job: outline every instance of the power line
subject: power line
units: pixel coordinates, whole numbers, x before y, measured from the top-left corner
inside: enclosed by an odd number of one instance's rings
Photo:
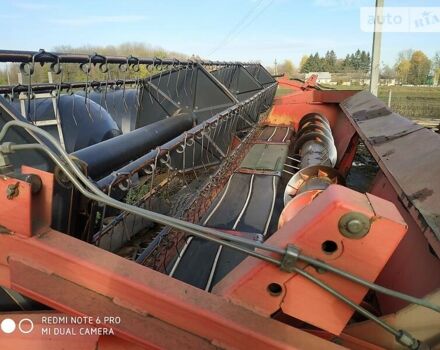
[[[230,41],[234,36],[234,34],[241,32],[243,26],[246,25],[248,19],[251,18],[251,23],[250,21],[251,24],[253,20],[251,17],[258,9],[263,3],[266,0],[258,0],[258,1],[243,17],[228,33],[222,41],[212,50],[208,53],[208,56],[212,55],[215,52],[230,42]],[[256,17],[258,17],[261,12],[258,12]],[[270,3],[273,1],[274,0],[271,0]]]
[[[254,17],[243,27],[241,29],[237,34],[237,35],[241,33],[244,30],[250,26],[265,10],[272,4],[274,0],[270,0]]]

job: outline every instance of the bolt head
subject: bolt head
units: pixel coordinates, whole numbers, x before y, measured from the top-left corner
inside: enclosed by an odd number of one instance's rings
[[[347,230],[352,233],[354,234],[359,233],[362,231],[363,227],[363,225],[361,221],[357,219],[351,219],[347,224]]]
[[[338,224],[339,230],[341,234],[348,238],[355,239],[359,239],[365,236],[369,232],[371,225],[370,219],[362,213],[356,212],[348,212],[341,217]]]

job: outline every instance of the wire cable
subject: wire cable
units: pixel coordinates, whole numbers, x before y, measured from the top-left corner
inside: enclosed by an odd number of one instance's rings
[[[95,201],[102,202],[118,209],[123,210],[156,222],[165,225],[171,226],[177,229],[184,231],[200,238],[206,239],[226,246],[249,255],[277,265],[281,265],[281,261],[272,257],[264,255],[252,250],[250,250],[232,243],[235,239],[232,237],[221,238],[221,236],[226,235],[219,231],[221,233],[220,237],[216,237],[217,233],[216,233],[211,236],[194,229],[186,227],[182,227],[178,224],[170,224],[167,220],[163,221],[160,217],[165,215],[159,214],[157,219],[147,213],[156,213],[126,204],[115,200],[109,201],[107,199],[87,191],[74,175],[70,171],[62,161],[46,146],[39,144],[28,144],[26,145],[13,145],[9,148],[13,151],[26,150],[39,150],[46,153],[54,162],[62,170],[77,189],[86,197]],[[258,246],[262,245],[250,240],[246,240],[250,242],[244,242],[250,245],[254,242]],[[110,198],[106,195],[103,196]]]
[[[334,289],[324,282],[314,276],[303,270],[299,268],[295,267],[294,270],[296,273],[302,276],[325,290],[361,314],[377,324],[388,332],[394,335],[395,339],[401,344],[411,349],[418,349],[420,345],[420,342],[407,332],[402,330],[397,329],[393,327],[386,322],[381,319],[368,311]]]
[[[227,44],[230,39],[234,36],[235,32],[239,31],[239,29],[243,26],[253,13],[257,10],[264,0],[258,0],[258,1],[241,19],[228,33],[218,45],[213,49],[209,52],[207,56],[210,56],[217,51],[222,47]]]
[[[170,226],[208,240],[224,245],[241,252],[274,264],[278,266],[282,266],[282,261],[273,257],[258,253],[256,251],[247,249],[234,243],[242,244],[246,246],[280,254],[281,256],[285,256],[285,250],[247,239],[226,234],[220,231],[190,223],[123,203],[112,198],[93,185],[91,181],[83,174],[65,151],[61,147],[58,143],[50,134],[31,124],[19,121],[11,121],[6,123],[0,132],[0,142],[3,140],[10,127],[15,126],[24,128],[42,136],[54,145],[54,146],[68,164],[65,164],[48,146],[39,144],[15,145],[10,145],[9,150],[14,151],[34,149],[47,153],[54,162],[66,175],[73,184],[86,197],[96,201],[103,202],[118,209],[132,213],[164,225]],[[381,293],[440,312],[440,306],[433,304],[426,300],[413,297],[378,285],[363,279],[348,272],[339,269],[326,263],[302,254],[298,254],[298,259],[312,265],[329,271],[347,279]],[[93,192],[92,193],[85,189],[75,175]],[[70,171],[69,167],[73,171],[73,175]]]
[[[440,312],[440,306],[432,303],[427,300],[415,297],[402,293],[387,288],[368,281],[364,279],[345,271],[340,269],[321,261],[305,255],[299,253],[298,259],[302,261],[310,264],[315,267],[330,271],[331,272],[347,279],[383,294],[393,297],[415,304],[431,309],[436,312]]]
[[[277,247],[271,247],[265,243],[261,243],[244,238],[229,235],[222,232],[204,227],[190,223],[123,203],[115,200],[96,188],[102,195],[98,196],[87,191],[57,156],[55,156],[49,148],[40,144],[31,144],[29,145],[14,145],[10,147],[14,150],[38,149],[48,154],[51,158],[63,171],[82,194],[91,199],[102,202],[122,210],[130,212],[161,224],[171,226],[199,237],[218,243],[260,259],[273,263],[278,266],[282,265],[282,261],[233,244],[238,243],[272,252],[279,253],[282,257],[286,251]],[[302,254],[298,254],[298,259],[316,267],[329,271],[354,282],[381,293],[387,295],[440,312],[440,306],[432,303],[427,300],[415,297],[389,289],[371,282],[312,257]],[[25,122],[17,122],[13,121],[5,124],[5,128],[14,125],[19,126],[22,124],[27,127],[47,138],[46,132],[41,132],[41,129]],[[0,142],[4,137],[6,132],[0,131]],[[73,170],[77,170],[84,176],[73,162]],[[91,182],[86,178],[86,182],[91,186]],[[171,219],[175,219],[173,223],[168,222]],[[188,225],[180,226],[185,223],[190,225],[188,229]],[[67,154],[64,155],[71,161]]]
[[[14,150],[34,149],[38,149],[48,154],[51,158],[65,173],[82,194],[91,199],[102,202],[119,209],[145,218],[158,223],[176,228],[199,237],[223,244],[231,248],[272,263],[278,266],[282,265],[282,261],[233,244],[236,243],[278,254],[284,256],[286,251],[280,248],[271,246],[266,243],[262,243],[244,238],[230,235],[214,229],[194,224],[181,220],[134,206],[129,205],[116,200],[110,197],[95,186],[92,183],[81,171],[68,155],[51,135],[38,127],[28,123],[19,121],[11,121],[6,123],[0,133],[0,142],[4,139],[5,135],[10,127],[15,126],[30,130],[42,136],[55,146],[58,152],[63,156],[69,167],[76,174],[73,175],[63,163],[47,146],[39,144],[25,145],[13,145]],[[383,287],[309,256],[298,254],[298,259],[319,268],[324,269],[383,294],[387,295],[440,312],[440,306],[423,299],[418,298]],[[78,176],[87,187],[93,191],[93,193],[88,192],[77,179],[75,175]]]
[[[407,336],[403,339],[409,342],[403,344],[413,349],[417,349],[419,342],[407,333],[396,329],[355,303],[350,299],[341,294],[325,283],[300,268],[294,267],[295,272],[316,284],[363,315],[371,320],[395,336],[398,341],[402,343],[402,337]],[[82,194],[87,197],[93,200],[100,201],[100,197],[88,192],[63,163],[47,146],[39,144],[27,144],[25,145],[10,145],[9,148],[12,151],[27,150],[39,150],[45,152],[63,171]],[[273,258],[271,258],[238,246],[229,242],[225,242],[220,239],[195,234],[195,235],[232,248],[255,257],[280,265],[281,262]],[[417,344],[417,346],[413,346],[413,344]],[[0,141],[2,138],[0,135]]]

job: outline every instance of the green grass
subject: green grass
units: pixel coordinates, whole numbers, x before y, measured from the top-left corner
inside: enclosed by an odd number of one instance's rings
[[[278,86],[275,97],[279,97],[287,94],[293,91],[291,90],[293,89],[285,88]]]
[[[440,118],[440,87],[415,87],[395,86],[393,87],[380,87],[378,97],[387,104],[388,102],[389,92],[391,89],[391,108],[400,114],[407,117],[417,119],[436,119]]]
[[[389,91],[392,90],[391,101],[391,109],[403,116],[414,119],[440,119],[440,87],[428,87],[406,86],[380,86],[378,96],[381,100],[388,104]],[[368,89],[368,86],[328,86],[329,88],[333,88],[339,90],[361,90]]]

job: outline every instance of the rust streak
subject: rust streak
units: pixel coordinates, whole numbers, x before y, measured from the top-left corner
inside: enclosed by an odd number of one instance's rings
[[[409,200],[414,201],[412,200],[417,200],[423,202],[423,201],[434,193],[433,190],[426,188],[424,188],[414,193],[409,196],[408,197]]]

